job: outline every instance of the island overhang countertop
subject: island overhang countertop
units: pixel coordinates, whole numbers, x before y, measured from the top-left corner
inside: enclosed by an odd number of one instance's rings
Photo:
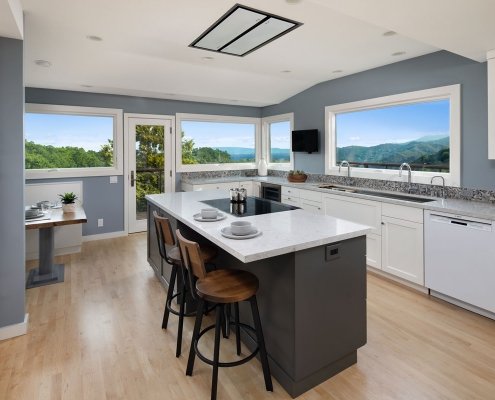
[[[221,235],[220,229],[227,226],[232,222],[241,218],[227,213],[227,218],[214,222],[202,222],[194,220],[193,215],[199,213],[201,209],[212,207],[202,202],[202,201],[229,197],[225,190],[207,190],[209,191],[181,192],[147,195],[146,199],[241,261],[246,263],[349,239],[367,234],[371,231],[370,227],[325,215],[316,215],[300,209],[259,215],[242,217],[243,220],[249,221],[263,233],[259,236],[251,239],[241,240],[230,239]]]

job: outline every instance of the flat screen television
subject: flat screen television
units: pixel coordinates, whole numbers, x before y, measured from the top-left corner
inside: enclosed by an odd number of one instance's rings
[[[309,130],[298,130],[292,131],[292,152],[305,152],[310,153],[318,151],[318,129],[311,129]]]

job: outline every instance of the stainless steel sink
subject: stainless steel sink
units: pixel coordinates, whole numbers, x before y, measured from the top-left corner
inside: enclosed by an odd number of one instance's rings
[[[431,198],[425,198],[413,196],[405,194],[385,192],[379,192],[361,189],[347,188],[349,187],[327,184],[317,186],[320,188],[326,189],[343,192],[356,193],[371,196],[387,198],[412,202],[423,203],[435,201],[435,199]]]

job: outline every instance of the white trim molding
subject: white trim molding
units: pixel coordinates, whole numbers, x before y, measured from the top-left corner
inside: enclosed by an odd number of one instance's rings
[[[128,236],[128,232],[126,231],[114,231],[116,232],[111,232],[98,234],[82,236],[82,242],[87,242],[99,240],[109,239],[121,237]]]
[[[438,100],[443,99],[449,99],[450,103],[450,168],[449,173],[445,173],[418,171],[413,171],[412,176],[413,183],[424,183],[429,184],[432,176],[439,175],[444,177],[446,185],[459,187],[461,182],[461,86],[457,84],[448,86],[440,87],[359,101],[325,107],[325,174],[332,175],[339,175],[339,169],[336,163],[336,115],[340,113],[356,111],[405,104]],[[397,170],[362,168],[353,168],[351,175],[355,177],[388,180],[403,181],[407,180],[407,173],[400,178]],[[341,174],[347,173],[346,168]]]
[[[29,315],[27,312],[24,317],[24,321],[23,322],[6,326],[0,328],[0,341],[5,340],[26,334],[28,329]]]
[[[294,129],[294,113],[287,113],[283,114],[265,117],[261,118],[262,132],[262,138],[261,157],[265,158],[269,169],[275,170],[286,171],[292,170],[294,167],[294,156],[292,150],[292,132]],[[289,141],[289,145],[290,163],[272,163],[270,159],[270,130],[269,128],[271,123],[284,122],[288,120],[290,124]]]
[[[495,159],[495,49],[487,52],[487,74],[488,96],[488,159]]]
[[[25,111],[27,113],[72,115],[89,116],[104,116],[114,118],[113,131],[114,166],[110,167],[80,168],[64,168],[42,169],[26,169],[26,179],[39,179],[102,176],[123,175],[124,155],[123,120],[123,111],[120,109],[74,106],[39,104],[26,104]]]
[[[218,115],[200,114],[176,113],[176,138],[175,142],[176,146],[176,172],[194,172],[207,171],[234,170],[253,169],[257,168],[257,164],[261,156],[261,119],[254,117],[222,116]],[[181,124],[183,120],[188,121],[220,122],[223,123],[236,123],[253,124],[255,127],[255,163],[229,163],[207,164],[182,164],[182,135]]]

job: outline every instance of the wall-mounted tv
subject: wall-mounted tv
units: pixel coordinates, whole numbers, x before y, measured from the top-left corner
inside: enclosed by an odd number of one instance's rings
[[[292,131],[292,152],[305,152],[310,153],[318,151],[318,129],[311,129],[309,130],[298,130]]]

